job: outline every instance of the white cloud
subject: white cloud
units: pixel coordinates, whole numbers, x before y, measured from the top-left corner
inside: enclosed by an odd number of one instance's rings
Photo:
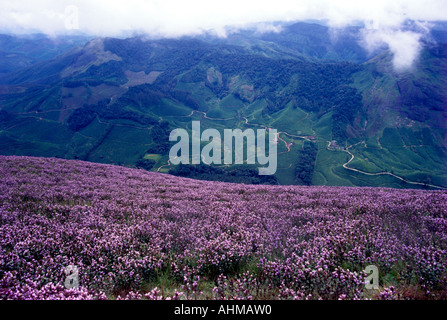
[[[210,32],[220,36],[226,36],[229,30],[236,30],[259,22],[258,32],[278,32],[273,21],[292,21],[310,19],[326,20],[331,27],[343,27],[353,22],[365,22],[365,36],[372,37],[364,42],[371,45],[375,43],[386,43],[395,55],[396,63],[412,61],[419,51],[419,35],[401,32],[401,25],[408,19],[419,21],[447,20],[447,0],[369,0],[365,1],[351,0],[227,0],[77,0],[2,0],[2,8],[0,15],[0,31],[6,32],[23,33],[40,31],[52,35],[70,33],[75,31],[102,36],[117,36],[133,32],[146,33],[150,35],[172,37]],[[76,16],[68,8],[75,9]]]
[[[280,25],[276,25],[272,23],[268,23],[263,22],[256,24],[256,31],[258,34],[271,33],[278,33],[282,31],[283,29],[284,28]]]
[[[66,8],[72,5],[78,9],[79,25],[81,31],[102,35],[119,35],[122,31],[139,30],[143,32],[168,36],[196,33],[228,26],[241,26],[258,22],[287,21],[309,19],[327,20],[332,26],[343,26],[353,21],[365,21],[370,28],[397,27],[406,19],[421,20],[447,20],[447,0],[437,0],[414,1],[408,0],[378,0],[370,1],[347,0],[343,1],[331,0],[227,0],[223,1],[205,0],[14,0],[2,0],[2,9],[0,13],[0,29],[18,32],[37,30],[56,34],[67,32],[64,19],[67,17]]]
[[[420,39],[423,35],[417,32],[385,29],[376,29],[372,30],[364,30],[364,46],[371,52],[384,45],[387,45],[393,54],[393,64],[397,72],[398,71],[403,71],[410,68],[418,57],[421,48]]]

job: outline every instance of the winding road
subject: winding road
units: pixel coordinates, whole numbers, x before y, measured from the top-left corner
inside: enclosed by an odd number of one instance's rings
[[[389,175],[404,182],[409,184],[429,187],[443,190],[447,190],[447,188],[445,187],[419,182],[410,181],[395,174],[390,172],[385,172],[371,173],[356,169],[348,166],[355,158],[354,154],[348,150],[355,145],[351,145],[346,148],[336,150],[329,148],[331,141],[323,140],[322,141],[328,142],[327,149],[331,151],[340,151],[348,153],[351,157],[347,162],[342,165],[344,169],[348,170],[369,176]],[[280,131],[282,132],[277,132],[277,140],[281,140],[284,144],[287,150],[279,153],[280,154],[287,153],[291,151],[291,147],[294,143],[289,143],[279,136],[283,134],[293,138],[297,138],[309,141],[311,141],[310,136],[302,136],[291,134],[285,131]],[[229,118],[216,118],[208,117],[206,112],[194,110],[188,115],[184,116],[172,116],[175,117],[191,117],[194,113],[198,113],[202,114],[204,118],[214,121],[225,121],[237,118],[236,116]],[[267,126],[255,123],[249,123],[248,117],[242,116],[242,119],[244,119],[246,125],[256,126],[261,127],[268,130]],[[159,172],[161,168],[170,166],[170,162],[168,159],[168,164],[159,167],[157,171]],[[362,143],[365,143],[365,141],[362,141],[356,144]]]
[[[366,175],[371,176],[385,175],[389,175],[402,181],[409,184],[425,186],[444,190],[447,190],[447,188],[446,187],[438,186],[436,185],[410,181],[406,179],[389,172],[370,173],[368,172],[362,171],[354,168],[348,167],[348,164],[353,161],[355,157],[353,153],[352,153],[347,149],[352,148],[353,144],[345,149],[335,150],[336,151],[342,151],[348,153],[351,157],[347,162],[342,165],[345,169],[356,172]],[[327,141],[328,145],[327,149],[330,150],[335,151],[329,148],[330,142],[331,141]],[[364,141],[363,141],[359,143],[364,143]]]

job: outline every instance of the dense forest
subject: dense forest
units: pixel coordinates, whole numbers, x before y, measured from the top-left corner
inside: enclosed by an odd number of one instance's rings
[[[301,185],[312,185],[312,178],[314,171],[316,157],[318,150],[318,148],[316,144],[312,142],[305,141],[303,148],[304,149],[299,152],[297,164],[295,168],[295,180],[296,184]]]
[[[228,169],[203,164],[197,165],[189,165],[179,164],[169,171],[170,174],[178,176],[192,178],[202,180],[219,181],[250,184],[267,184],[274,185],[278,183],[275,177],[266,175],[259,175],[257,169],[242,167],[236,167]]]

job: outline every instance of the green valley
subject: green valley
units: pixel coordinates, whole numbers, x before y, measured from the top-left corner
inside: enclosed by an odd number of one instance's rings
[[[424,48],[414,70],[399,73],[393,70],[390,53],[384,50],[370,57],[351,37],[342,38],[343,46],[315,46],[316,41],[327,44],[327,27],[299,23],[276,35],[260,35],[245,33],[223,39],[182,38],[178,39],[110,38],[84,39],[85,44],[76,43],[65,51],[36,61],[28,61],[26,66],[0,74],[0,154],[54,157],[141,167],[150,170],[204,179],[254,183],[360,186],[381,186],[401,188],[447,188],[447,117],[445,89],[447,85],[447,47],[445,43],[433,43]],[[177,127],[190,131],[193,120],[201,121],[202,128],[226,129],[275,128],[278,132],[278,169],[276,175],[265,180],[253,178],[253,165],[177,168],[168,162],[169,132]]]

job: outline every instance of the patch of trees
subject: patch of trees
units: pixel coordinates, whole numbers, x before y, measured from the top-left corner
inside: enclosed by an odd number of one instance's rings
[[[151,130],[151,136],[153,141],[153,145],[147,151],[148,153],[165,154],[169,152],[170,148],[170,144],[169,137],[171,130],[167,121],[160,121],[153,126]]]
[[[358,68],[354,65],[349,63],[325,64],[305,63],[302,68],[294,73],[294,78],[288,86],[280,91],[280,94],[276,93],[270,96],[275,105],[267,110],[270,114],[282,109],[285,105],[291,101],[295,101],[296,105],[302,109],[309,112],[316,112],[325,111],[331,108],[334,103],[334,99],[339,99],[343,96],[347,96],[345,92],[341,92],[348,82],[352,73]]]
[[[102,84],[105,84],[111,86],[119,86],[119,84],[114,81],[111,81],[99,79],[82,79],[80,80],[64,80],[63,83],[63,87],[70,88],[85,87],[94,86],[92,87],[98,86]]]
[[[86,81],[82,80],[64,80],[62,84],[63,87],[70,88],[75,88],[79,87],[84,86],[86,85]]]
[[[142,84],[134,87],[130,87],[127,92],[122,95],[115,103],[119,106],[123,106],[124,107],[130,105],[138,107],[145,109],[149,105],[157,105],[161,103],[161,99],[165,96],[157,90],[155,90],[148,84]]]
[[[193,98],[189,92],[180,90],[174,90],[170,92],[169,97],[180,102],[189,107],[195,110],[198,110],[200,106],[198,102]]]
[[[86,127],[97,117],[106,120],[129,120],[144,125],[152,125],[157,123],[157,120],[152,117],[143,114],[132,110],[127,109],[120,103],[116,103],[109,106],[107,104],[107,100],[101,100],[95,105],[85,105],[81,108],[75,110],[70,116],[67,121],[68,127],[73,131],[78,131]]]
[[[121,120],[129,120],[137,123],[143,125],[151,125],[157,123],[157,119],[147,115],[128,109],[123,108],[118,105],[114,104],[105,108],[100,108],[98,111],[99,118],[112,120],[114,119]]]
[[[118,61],[113,60],[97,66],[93,65],[86,70],[87,71],[74,78],[77,80],[87,81],[90,82],[92,86],[95,86],[103,83],[106,81],[110,84],[120,85],[125,84],[128,80],[124,73],[122,63]]]
[[[278,184],[277,180],[275,176],[259,175],[257,169],[241,167],[226,169],[221,168],[204,164],[194,165],[189,165],[179,164],[169,171],[170,174],[178,176],[191,178],[200,180],[217,181],[251,184],[267,184],[274,185]]]
[[[136,167],[139,168],[149,171],[152,169],[156,162],[156,161],[150,159],[146,159],[142,158],[142,159],[137,160],[135,164]]]
[[[347,126],[352,123],[354,119],[356,114],[361,110],[362,106],[362,97],[356,88],[346,86],[342,86],[344,87],[339,87],[337,93],[334,97],[333,101],[332,126],[332,136],[333,140],[337,140],[339,143],[344,142],[347,138]]]
[[[299,152],[298,160],[297,164],[295,168],[295,180],[296,184],[303,185],[312,185],[312,177],[314,172],[316,156],[318,151],[318,148],[316,144],[312,142],[305,141],[304,143],[303,150]]]
[[[219,99],[221,99],[227,95],[228,95],[229,91],[224,85],[221,85],[217,83],[210,83],[209,81],[205,81],[205,86],[211,90]],[[225,79],[224,75],[223,78]],[[224,81],[225,83],[225,80]]]
[[[183,82],[189,83],[196,82],[201,82],[206,80],[206,72],[203,70],[199,68],[193,68],[193,69],[187,72],[181,77],[180,81]]]
[[[414,105],[410,105],[406,111],[404,111],[404,112],[409,119],[414,120],[420,122],[424,122],[428,120],[429,118],[429,110],[424,107],[426,106],[422,105],[417,105],[419,106]]]
[[[429,114],[430,110],[441,111],[445,110],[445,89],[435,81],[429,78],[417,78],[411,75],[411,77],[400,79],[397,82],[400,94],[400,98],[404,114],[409,118],[416,121],[423,122],[427,121],[429,118]]]
[[[255,97],[255,94],[253,93],[249,96],[244,95],[244,94],[241,89],[240,91],[235,91],[233,94],[235,97],[242,101],[246,103],[248,103],[252,102]]]
[[[140,38],[116,39],[109,38],[104,40],[104,50],[113,52],[122,58],[123,62],[129,70],[140,71],[143,64],[146,68],[146,72],[154,70],[164,71],[164,74],[168,74],[170,78],[179,74],[174,72],[182,69],[182,73],[198,63],[204,56],[210,52],[212,45],[202,41],[194,39],[181,39],[177,40],[171,39],[165,39],[149,41],[145,41]]]
[[[70,116],[67,121],[68,128],[72,130],[72,131],[76,132],[88,126],[97,116],[97,112],[95,106],[91,105],[84,105],[83,107],[75,110]]]
[[[144,71],[149,72],[154,70],[162,72],[153,84],[153,89],[164,94],[173,90],[177,82],[178,75],[183,73],[198,65],[203,59],[207,55],[214,50],[213,46],[202,41],[191,39],[184,39],[178,40],[166,39],[150,41],[143,41],[137,38],[123,40],[117,39],[107,39],[104,41],[105,49],[110,51],[116,54],[122,58],[121,64],[125,65],[126,69],[137,71],[141,71],[141,67],[144,66]],[[197,75],[191,74],[193,77]]]
[[[143,110],[150,105],[158,105],[162,103],[162,98],[168,98],[179,102],[195,110],[199,109],[199,103],[192,97],[190,92],[179,90],[175,90],[169,87],[162,86],[157,86],[145,84],[132,87],[121,97],[114,104],[124,107],[131,105]]]
[[[140,71],[141,65],[145,65],[149,60],[154,51],[154,47],[150,45],[150,42],[143,41],[142,39],[138,38],[119,39],[117,38],[106,38],[103,42],[105,51],[109,51],[117,55],[123,59],[128,66],[130,70]]]

